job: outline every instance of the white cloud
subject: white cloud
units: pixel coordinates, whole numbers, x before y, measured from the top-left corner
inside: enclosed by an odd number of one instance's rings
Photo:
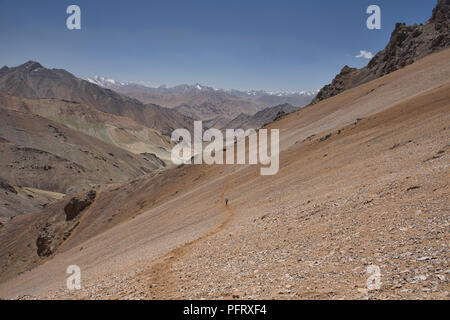
[[[357,55],[356,58],[362,58],[371,59],[373,58],[373,54],[370,51],[360,50],[360,54]]]

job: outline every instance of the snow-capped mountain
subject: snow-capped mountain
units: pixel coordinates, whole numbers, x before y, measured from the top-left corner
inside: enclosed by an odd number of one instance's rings
[[[299,108],[309,104],[315,96],[318,91],[277,91],[249,90],[243,91],[234,89],[230,90],[218,89],[213,87],[200,84],[189,85],[185,84],[169,87],[165,85],[155,86],[144,83],[122,82],[108,78],[99,76],[95,76],[86,80],[102,87],[107,88],[149,104],[154,104],[169,108],[173,108],[183,114],[192,118],[202,120],[212,120],[225,123],[241,114],[252,115],[264,109],[275,106],[286,104]]]
[[[116,81],[116,80],[103,77],[95,75],[95,76],[91,78],[87,78],[86,80],[92,83],[105,88],[119,87],[122,86],[127,85],[127,83],[124,83]]]
[[[283,91],[275,91],[255,90],[219,89],[209,86],[203,85],[198,83],[193,85],[184,84],[171,87],[164,85],[157,86],[142,82],[120,82],[113,79],[99,76],[98,75],[85,79],[90,82],[109,89],[116,89],[122,87],[133,87],[135,88],[140,87],[151,92],[161,94],[179,94],[191,92],[205,92],[210,91],[214,92],[221,91],[234,96],[241,97],[254,97],[270,96],[285,97],[298,96],[313,97],[317,94],[318,90],[306,91],[305,90],[291,91],[281,90]]]
[[[318,90],[307,91],[303,90],[295,91],[276,91],[254,90],[249,90],[243,91],[232,89],[230,90],[226,90],[226,92],[232,95],[243,97],[252,97],[273,96],[282,97],[301,96],[314,97],[318,92]]]
[[[144,91],[146,91],[158,94],[181,94],[190,92],[201,91],[217,91],[219,90],[212,87],[206,86],[200,84],[190,85],[184,84],[171,87],[164,85],[157,86],[150,84],[146,82],[120,82],[113,79],[95,75],[96,76],[84,79],[92,83],[108,89],[124,89],[128,88],[136,90],[140,88]]]

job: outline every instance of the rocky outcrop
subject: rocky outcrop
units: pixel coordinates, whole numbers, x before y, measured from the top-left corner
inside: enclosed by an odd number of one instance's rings
[[[36,241],[37,253],[39,257],[47,257],[51,255],[55,250],[57,246],[53,241],[55,237],[55,232],[54,228],[52,228],[50,224],[46,224],[44,228],[40,232]]]
[[[66,215],[66,221],[70,221],[74,219],[75,218],[88,207],[92,204],[95,199],[96,195],[96,191],[95,190],[91,190],[86,194],[82,197],[75,197],[70,200],[68,204],[64,207],[64,211]]]
[[[312,102],[313,105],[323,100],[334,96],[344,91],[368,82],[400,69],[427,55],[449,47],[450,43],[449,30],[448,24],[450,20],[449,12],[450,10],[450,0],[439,0],[437,5],[433,11],[432,17],[425,24],[406,26],[405,23],[397,23],[395,28],[391,35],[388,45],[371,60],[366,67],[359,69],[351,68],[346,65],[330,84],[322,88]]]
[[[95,190],[92,190],[84,194],[73,197],[68,202],[63,208],[61,207],[55,211],[51,218],[44,225],[37,225],[38,230],[38,235],[36,239],[36,252],[39,257],[43,258],[51,256],[58,248],[73,232],[76,229],[80,222],[79,218],[84,211],[94,202],[97,194]]]
[[[2,178],[0,178],[0,189],[2,189],[6,191],[7,192],[11,193],[18,194],[17,190],[12,186],[5,180]]]
[[[278,112],[273,121],[274,121],[274,122],[279,120],[288,114],[285,114],[287,113],[282,110]]]
[[[354,74],[359,70],[355,68],[351,68],[347,66],[344,66],[340,73],[334,78],[331,84],[327,85],[321,89],[315,98],[313,99],[312,104],[316,103],[323,100],[336,95],[342,92],[351,86]]]
[[[0,70],[0,76],[6,73],[9,69],[7,66],[3,66]]]
[[[157,165],[158,165],[159,168],[165,168],[167,165],[164,161],[159,158],[153,153],[149,153],[145,152],[146,153],[141,153],[141,154],[147,162],[148,161],[149,161]]]
[[[432,16],[429,21],[431,23],[435,23],[436,30],[441,30],[441,28],[446,28],[448,31],[448,22],[450,18],[450,0],[438,0],[438,2],[437,6],[433,9]]]

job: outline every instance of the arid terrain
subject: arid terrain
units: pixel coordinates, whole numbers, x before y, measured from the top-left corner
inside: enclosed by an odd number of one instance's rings
[[[212,127],[220,128],[227,123],[242,115],[250,117],[258,112],[271,107],[288,103],[298,108],[305,106],[311,102],[317,92],[273,92],[257,91],[253,90],[249,91],[230,90],[226,91],[198,84],[196,85],[180,85],[175,87],[169,88],[165,86],[155,87],[150,87],[134,83],[121,83],[111,79],[96,76],[87,80],[92,83],[97,84],[102,87],[113,90],[127,96],[132,97],[146,103],[151,103],[174,109],[185,115],[195,119],[204,120]]]
[[[280,129],[280,172],[274,176],[260,176],[258,166],[179,166],[136,179],[128,183],[103,187],[97,191],[96,199],[82,215],[74,231],[57,249],[56,254],[35,268],[0,285],[1,298],[137,299],[172,298],[273,298],[277,299],[406,298],[448,299],[449,295],[449,222],[450,82],[450,49],[426,57],[402,69],[282,118],[267,127]],[[26,248],[35,246],[31,231],[13,237],[16,228],[33,228],[46,213],[20,215],[0,229],[3,262],[8,252],[25,252],[18,265],[30,263]],[[82,271],[82,290],[70,292],[65,287],[67,265],[79,265]],[[367,265],[378,265],[381,271],[382,286],[379,290],[367,291]],[[68,199],[50,205],[56,216]],[[2,276],[15,273],[8,265],[2,264]],[[224,196],[230,199],[229,207],[224,205]]]
[[[0,70],[0,299],[450,299],[450,191],[450,75],[449,0],[440,0],[425,25],[397,23],[386,47],[375,55],[365,67],[358,69],[345,66],[332,82],[321,89],[310,105],[301,108],[288,102],[313,98],[307,93],[273,95],[263,91],[223,91],[198,85],[197,89],[187,85],[153,88],[116,83],[104,78],[83,80],[62,69],[48,69],[33,61]],[[261,165],[197,165],[172,163],[171,150],[176,143],[169,138],[174,129],[185,128],[192,133],[194,120],[205,120],[205,127],[279,129],[279,172],[274,175],[261,175]],[[69,290],[67,268],[76,265],[81,269],[81,290]],[[377,286],[373,287],[374,270],[379,270]],[[123,90],[137,90],[128,97]],[[236,147],[231,142],[224,150]]]

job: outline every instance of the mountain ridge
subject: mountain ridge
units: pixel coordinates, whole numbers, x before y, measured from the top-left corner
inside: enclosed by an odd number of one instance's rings
[[[0,92],[4,92],[14,96],[18,96],[31,99],[42,98],[56,99],[72,101],[76,101],[94,107],[103,112],[110,113],[120,116],[128,117],[150,128],[155,129],[168,136],[174,129],[181,128],[185,128],[192,130],[194,120],[173,110],[172,110],[153,104],[145,104],[135,99],[120,94],[114,91],[100,87],[87,81],[78,78],[64,69],[48,69],[43,67],[40,63],[33,61],[29,61],[19,66],[5,69],[0,74]]]
[[[437,4],[433,10],[431,18],[424,24],[416,24],[408,26],[404,23],[397,23],[385,48],[376,54],[365,67],[358,69],[344,66],[339,74],[333,79],[331,83],[323,87],[310,104],[315,104],[321,101],[341,93],[344,91],[368,82],[393,72],[404,67],[429,54],[440,51],[450,46],[449,26],[450,16],[450,0],[438,0]]]
[[[199,120],[204,120],[216,127],[215,123],[222,124],[232,120],[242,113],[252,115],[264,109],[282,104],[287,103],[299,108],[309,104],[317,92],[315,91],[299,91],[295,92],[283,91],[268,92],[263,90],[249,90],[245,91],[233,90],[224,90],[198,84],[192,85],[180,85],[173,87],[162,86],[156,87],[149,87],[141,84],[133,83],[123,83],[110,79],[96,76],[87,80],[133,98],[134,98],[146,103],[153,103],[176,110],[189,117]]]
[[[271,122],[278,120],[282,117],[295,111],[299,109],[287,103],[267,108],[260,111],[253,115],[240,114],[240,115],[223,126],[223,129],[240,129],[238,128],[247,129],[258,129]]]
[[[121,86],[130,86],[143,87],[149,89],[152,93],[169,94],[185,93],[191,91],[219,91],[227,93],[234,96],[248,97],[263,96],[267,95],[272,96],[289,96],[300,95],[311,96],[317,94],[318,90],[298,90],[294,91],[284,90],[265,90],[261,89],[257,90],[253,89],[245,90],[216,88],[198,83],[191,85],[187,84],[183,84],[170,87],[166,85],[153,86],[140,82],[121,82],[113,79],[96,75],[95,76],[86,78],[85,80],[103,87],[114,90]]]

